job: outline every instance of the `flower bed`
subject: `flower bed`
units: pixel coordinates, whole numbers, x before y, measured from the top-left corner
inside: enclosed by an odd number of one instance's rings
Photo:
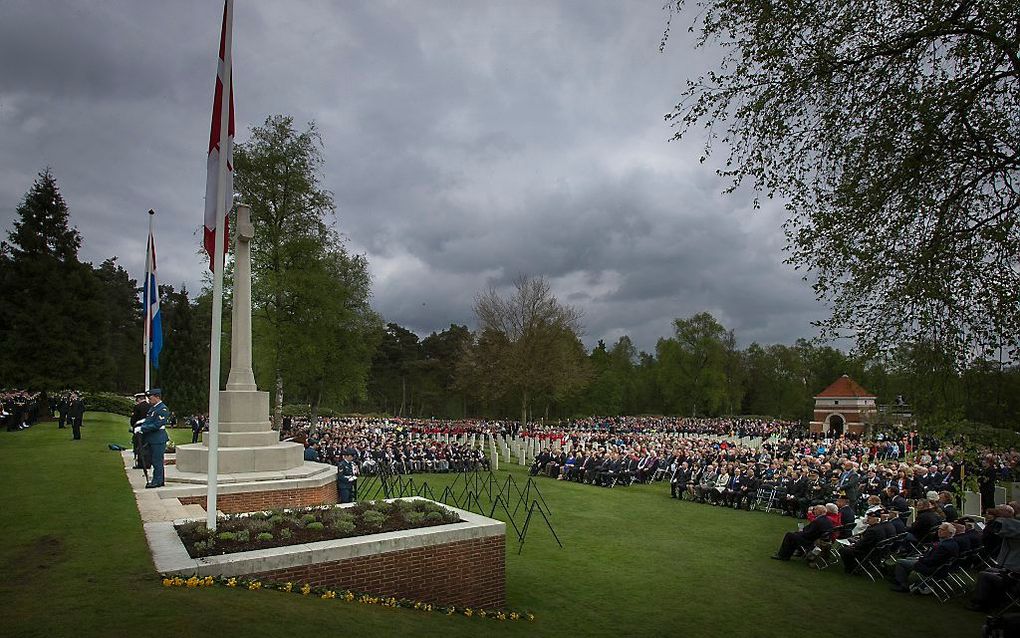
[[[313,587],[307,583],[299,587],[295,582],[276,583],[233,577],[228,578],[208,576],[201,578],[193,576],[186,579],[180,576],[164,575],[161,580],[164,587],[202,588],[217,586],[245,589],[252,591],[269,590],[299,594],[306,596],[312,595],[323,600],[337,600],[378,605],[385,607],[412,609],[424,612],[435,612],[450,616],[460,614],[468,617],[487,618],[500,621],[535,620],[535,615],[528,611],[509,610],[501,608],[487,608],[458,607],[454,605],[444,605],[404,598],[389,596],[377,596],[346,590],[339,590],[321,587]]]
[[[210,531],[203,522],[191,522],[177,526],[176,530],[191,558],[225,554],[396,531],[457,523],[462,520],[458,514],[433,502],[417,500],[406,500],[365,502],[350,506],[332,506],[232,515],[219,520],[215,532]]]

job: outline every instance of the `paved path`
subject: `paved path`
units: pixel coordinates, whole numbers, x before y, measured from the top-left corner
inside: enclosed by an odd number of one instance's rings
[[[176,498],[163,498],[161,488],[145,489],[145,478],[142,471],[133,469],[134,460],[131,450],[126,450],[122,454],[126,474],[135,496],[141,518],[143,523],[160,522],[173,522],[181,519],[202,520],[206,518],[206,510],[200,505],[196,504],[184,505]],[[222,516],[221,512],[217,513]]]

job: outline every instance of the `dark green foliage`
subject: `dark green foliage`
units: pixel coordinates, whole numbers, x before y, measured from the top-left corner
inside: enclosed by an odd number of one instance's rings
[[[48,168],[38,178],[17,208],[13,228],[0,248],[0,347],[0,385],[33,388],[56,388],[109,389],[114,387],[110,377],[118,376],[115,357],[121,346],[111,347],[111,331],[138,313],[134,307],[107,308],[104,282],[89,265],[78,261],[77,251],[81,241],[79,233],[70,224],[68,208]],[[121,288],[126,274],[112,266],[101,271]]]
[[[314,521],[306,524],[305,529],[315,531],[321,530],[325,527],[322,522]]]
[[[382,512],[375,510],[366,510],[361,516],[361,522],[367,527],[371,529],[380,529],[386,520],[386,515]]]
[[[274,538],[272,534],[267,532],[257,534],[256,540],[261,541],[272,541]]]
[[[177,292],[170,286],[161,286],[161,312],[163,316],[164,346],[161,355],[161,366],[156,376],[165,394],[164,401],[179,415],[201,414],[207,411],[208,403],[209,315],[203,316],[196,300],[190,299],[186,287]]]
[[[131,416],[135,401],[130,397],[112,393],[100,392],[95,393],[86,393],[83,398],[87,410],[97,412],[104,412],[126,416]]]
[[[342,404],[365,396],[369,366],[374,351],[381,319],[369,308],[370,280],[365,257],[348,254],[335,227],[335,206],[332,194],[322,186],[323,144],[313,122],[299,132],[292,117],[277,115],[252,128],[249,140],[235,147],[235,186],[245,202],[251,205],[255,234],[252,244],[253,329],[256,342],[254,370],[261,386],[274,392],[276,422],[281,419],[284,397],[309,404],[313,416],[320,404]]]
[[[704,125],[706,133],[705,156],[718,141],[728,154],[720,174],[732,179],[733,187],[748,179],[761,192],[786,201],[789,262],[812,272],[815,292],[833,308],[824,334],[851,336],[863,352],[886,351],[914,339],[937,340],[958,366],[978,354],[991,355],[1002,345],[1015,353],[1020,346],[1020,223],[1020,190],[1016,187],[1020,158],[1020,41],[1017,34],[1018,0],[907,3],[900,0],[845,1],[678,0],[667,5],[689,21],[698,46],[722,53],[720,62],[688,83],[668,121],[678,128],[677,139]]]

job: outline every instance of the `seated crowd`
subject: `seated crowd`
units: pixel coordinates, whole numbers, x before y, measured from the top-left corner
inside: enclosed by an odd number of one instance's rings
[[[297,418],[291,421],[288,433],[293,439],[305,442],[305,459],[338,465],[346,449],[355,452],[354,464],[359,474],[405,474],[429,472],[460,472],[489,469],[489,460],[483,450],[459,443],[455,440],[446,441],[444,434],[454,437],[466,434],[492,434],[506,427],[500,422],[476,421],[444,422],[433,420],[355,418],[334,418],[322,419],[314,426],[306,419]]]

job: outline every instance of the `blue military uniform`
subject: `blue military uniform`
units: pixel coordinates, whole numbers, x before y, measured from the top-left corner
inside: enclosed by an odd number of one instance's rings
[[[338,492],[340,503],[348,503],[353,501],[353,495],[356,483],[356,477],[353,463],[347,458],[343,458],[338,465],[338,473],[337,480]],[[345,457],[354,455],[352,450],[347,450],[342,454]]]
[[[160,487],[164,485],[164,454],[169,437],[166,431],[166,426],[170,416],[170,410],[161,400],[156,404],[150,407],[144,420],[140,425],[142,441],[149,445],[153,472],[152,479],[145,487]]]

